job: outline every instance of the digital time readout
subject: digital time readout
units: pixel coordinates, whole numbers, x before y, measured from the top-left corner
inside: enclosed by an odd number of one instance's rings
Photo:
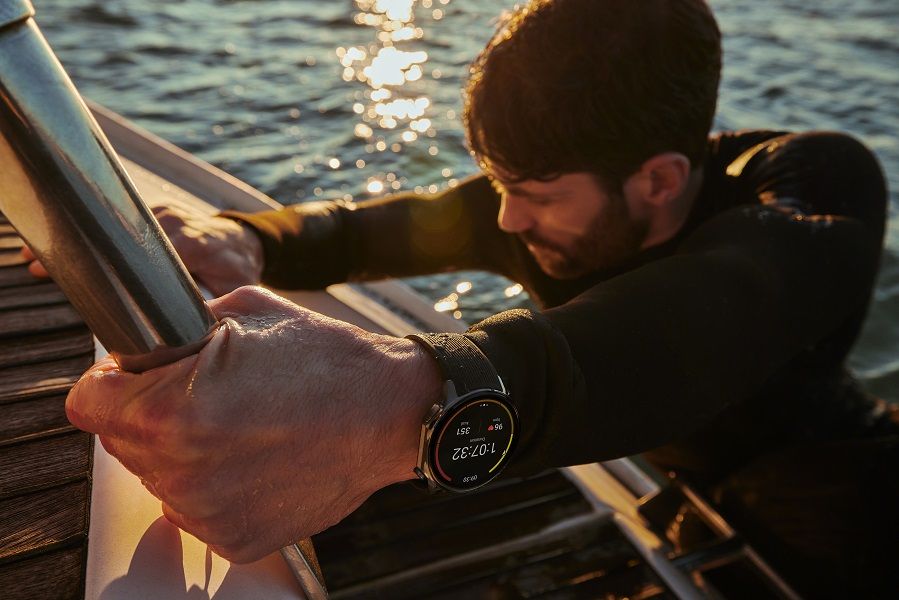
[[[494,454],[496,451],[495,443],[491,442],[490,444],[484,443],[478,445],[455,448],[452,455],[452,460],[459,460],[481,456],[488,454]]]
[[[453,487],[463,489],[476,487],[492,479],[505,462],[515,434],[514,419],[509,407],[502,401],[491,399],[480,399],[463,407],[445,422],[433,453],[434,475]]]

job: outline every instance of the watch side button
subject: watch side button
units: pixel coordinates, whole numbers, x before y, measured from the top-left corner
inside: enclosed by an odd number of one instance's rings
[[[431,426],[436,419],[442,411],[442,407],[439,403],[433,405],[426,416],[424,422],[426,426]]]

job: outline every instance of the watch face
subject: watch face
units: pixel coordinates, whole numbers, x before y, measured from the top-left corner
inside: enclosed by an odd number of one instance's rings
[[[455,409],[449,417],[443,420],[443,424],[439,431],[435,431],[436,444],[432,444],[432,475],[447,487],[459,490],[471,489],[487,483],[499,473],[507,461],[514,437],[517,433],[515,419],[511,410],[505,402],[490,397],[480,397]]]

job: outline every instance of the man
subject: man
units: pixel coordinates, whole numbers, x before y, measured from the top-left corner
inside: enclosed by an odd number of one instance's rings
[[[320,202],[257,215],[234,213],[208,219],[166,211],[158,215],[193,274],[222,297],[210,303],[222,324],[199,354],[140,375],[124,373],[110,360],[101,361],[74,387],[67,404],[72,423],[99,434],[101,441],[161,499],[166,517],[234,561],[249,561],[338,522],[378,488],[415,477],[422,420],[442,395],[448,357],[499,376],[519,416],[521,429],[507,471],[521,474],[646,452],[657,465],[678,471],[712,495],[803,592],[817,595],[886,589],[885,554],[876,534],[897,531],[893,507],[862,504],[895,500],[899,418],[856,390],[842,366],[866,312],[880,255],[886,196],[879,165],[858,142],[838,134],[735,133],[707,138],[715,108],[720,69],[720,37],[712,15],[702,0],[534,0],[511,17],[474,64],[466,96],[467,138],[485,173],[433,198],[401,195],[353,206]],[[473,326],[465,336],[445,336],[436,350],[419,341],[376,335],[305,310],[257,288],[233,288],[260,281],[280,288],[316,288],[340,281],[423,274],[454,269],[492,269],[522,283],[543,311],[508,310]],[[835,503],[821,504],[837,483],[844,487]],[[818,474],[798,486],[793,478]],[[810,525],[794,517],[815,514]]]

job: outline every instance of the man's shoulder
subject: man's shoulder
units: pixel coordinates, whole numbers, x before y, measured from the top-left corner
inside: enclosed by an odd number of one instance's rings
[[[788,130],[772,129],[740,129],[738,130],[726,130],[713,132],[709,136],[709,142],[713,144],[723,144],[727,145],[732,144],[746,145],[760,143],[770,139],[787,135],[792,135],[794,132]]]
[[[758,130],[719,133],[710,138],[710,154],[707,161],[710,178],[718,183],[717,191],[725,190],[735,197],[730,204],[719,200],[720,206],[756,203],[798,210],[807,215],[825,215],[859,217],[880,229],[884,218],[886,197],[885,179],[875,155],[860,141],[850,134],[826,130],[802,132]]]
[[[790,131],[769,129],[740,129],[742,130],[721,131],[710,134],[708,143],[710,155],[736,156],[748,149],[776,138],[794,134]]]
[[[747,152],[760,152],[770,153],[787,146],[794,154],[799,153],[814,154],[822,148],[832,149],[841,149],[862,158],[873,158],[873,153],[859,140],[847,132],[824,130],[795,131],[766,129],[745,129],[741,130],[715,132],[709,136],[709,152],[710,158],[728,163]]]

